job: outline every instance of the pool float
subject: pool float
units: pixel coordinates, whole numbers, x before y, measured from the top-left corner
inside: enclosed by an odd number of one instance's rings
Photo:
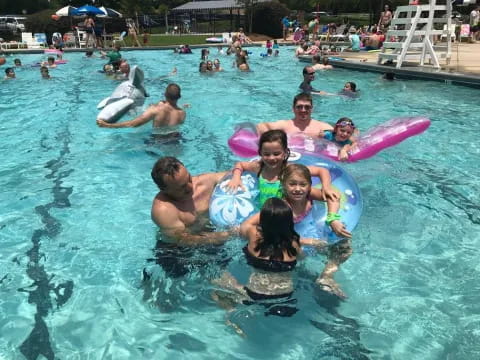
[[[427,117],[403,117],[395,118],[374,127],[360,135],[357,139],[357,147],[349,153],[348,163],[369,158],[386,148],[393,146],[412,136],[420,134],[428,128],[431,122]],[[339,146],[333,142],[323,139],[314,139],[303,134],[291,134],[289,137],[289,148],[293,150],[308,154],[327,157],[333,160],[338,160],[338,156]],[[237,155],[243,157],[251,157],[257,155],[258,147],[258,134],[257,136],[255,125],[248,123],[239,126],[228,141],[230,149]]]
[[[259,210],[256,199],[258,194],[258,182],[256,174],[244,172],[241,177],[246,191],[239,188],[236,194],[226,192],[225,187],[231,178],[231,174],[226,175],[215,188],[210,200],[209,215],[212,223],[221,228],[238,225]],[[341,197],[339,213],[342,221],[346,226],[347,230],[352,231],[359,222],[363,204],[359,188],[353,179],[345,170],[335,163],[327,159],[304,155],[296,152],[292,152],[288,162],[322,167],[328,169],[331,175],[332,187],[339,191]],[[312,209],[302,221],[295,225],[295,230],[303,237],[309,237],[325,239],[330,243],[334,243],[340,240],[326,224],[327,208],[325,202],[314,201]],[[318,177],[312,177],[312,187],[321,187]]]
[[[221,37],[209,37],[211,38],[206,38],[206,42],[213,43],[223,43],[223,38]]]
[[[45,49],[44,52],[46,54],[52,54],[63,55],[63,51],[56,49]]]
[[[111,123],[118,121],[126,112],[138,106],[142,106],[147,95],[144,86],[144,75],[142,70],[136,65],[131,68],[128,79],[120,84],[113,92],[110,97],[103,99],[97,106],[98,109],[102,109],[96,118]]]
[[[31,65],[31,67],[39,67],[43,64],[48,67],[48,62],[46,61],[42,61],[44,62],[38,62]],[[59,65],[68,63],[67,62],[67,60],[59,59],[54,61],[54,64]]]

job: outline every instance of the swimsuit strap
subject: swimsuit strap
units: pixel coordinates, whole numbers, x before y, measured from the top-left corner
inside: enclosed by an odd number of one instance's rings
[[[295,216],[294,214],[293,219],[293,220],[295,224],[299,223],[305,219],[310,212],[313,207],[312,200],[310,196],[307,198],[311,205],[309,209],[300,214]]]

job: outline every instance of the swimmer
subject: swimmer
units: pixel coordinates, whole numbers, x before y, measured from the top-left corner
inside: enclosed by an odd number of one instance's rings
[[[16,77],[15,71],[13,67],[9,67],[5,69],[5,76],[4,78],[5,80],[17,78]]]
[[[207,49],[202,49],[201,52],[201,59],[202,61],[206,61],[208,58],[209,54],[209,50]]]
[[[115,70],[112,64],[105,64],[103,67],[103,71],[108,78],[113,78],[115,74]]]
[[[312,68],[316,71],[320,70],[324,70],[333,69],[333,66],[329,64],[329,60],[327,56],[323,56],[322,58],[318,55],[314,55],[312,58],[312,64],[313,62]]]
[[[15,67],[21,67],[22,65],[21,60],[17,58],[15,60],[14,58],[14,63]]]
[[[100,52],[101,58],[108,58],[110,64],[120,61],[122,57],[120,53],[121,48],[119,45],[115,45],[113,49],[107,53],[108,52],[102,51]]]
[[[294,290],[292,274],[298,260],[303,259],[301,245],[310,245],[321,249],[326,246],[326,242],[313,239],[301,239],[299,235],[294,228],[292,209],[282,200],[275,198],[270,198],[261,209],[258,225],[250,218],[241,225],[241,236],[249,242],[243,249],[247,263],[253,268],[246,285],[240,284],[234,276],[228,272],[223,273],[221,277],[211,282],[221,288],[212,292],[212,299],[228,310],[232,309],[234,303],[252,304],[257,301],[266,307],[265,315],[275,315],[284,317],[291,316],[299,310],[295,306],[288,305],[288,301]],[[227,324],[233,327],[239,334],[244,335],[240,327],[227,319]],[[267,304],[259,301],[267,300]],[[225,293],[221,290],[226,290],[230,293]]]
[[[286,166],[290,152],[287,142],[287,136],[285,132],[281,130],[271,130],[262,134],[259,141],[259,148],[258,153],[260,156],[260,160],[245,162],[237,162],[232,171],[232,178],[226,186],[231,192],[236,192],[239,187],[244,188],[242,183],[241,176],[244,171],[249,171],[258,175],[259,185],[259,205],[262,206],[268,198],[275,197],[282,197],[283,195],[280,183],[280,178]],[[331,178],[328,170],[320,167],[310,166],[309,169],[314,176],[318,176],[322,184],[322,198],[328,199],[333,202],[338,201],[340,197],[338,193],[331,188]]]
[[[98,127],[113,128],[138,127],[152,121],[152,132],[154,135],[165,136],[179,136],[178,127],[185,121],[186,115],[185,111],[178,107],[177,102],[181,95],[181,88],[176,84],[172,83],[167,86],[164,94],[165,100],[151,106],[142,114],[133,120],[116,123],[109,123],[101,119],[97,119],[97,123]]]
[[[293,101],[293,106],[294,118],[290,120],[281,120],[273,122],[268,122],[257,124],[257,132],[261,134],[269,130],[278,129],[285,131],[287,134],[302,133],[308,136],[315,138],[323,137],[323,131],[329,130],[333,130],[332,126],[325,122],[312,119],[311,116],[313,109],[313,104],[312,97],[304,93],[296,95]]]
[[[49,71],[48,67],[44,66],[41,66],[40,68],[40,72],[43,79],[51,79],[51,76],[49,75]]]
[[[311,175],[308,168],[301,164],[289,164],[285,169],[281,181],[282,191],[284,194],[284,199],[290,206],[292,210],[294,223],[298,223],[307,217],[313,206],[313,200],[324,201],[317,189],[312,187]],[[326,222],[337,235],[345,239],[329,247],[328,260],[324,270],[315,282],[325,291],[330,292],[342,298],[347,297],[333,278],[334,273],[338,270],[340,264],[347,260],[352,253],[350,241],[351,233],[347,231],[338,213],[339,205],[339,201],[327,202],[328,212]],[[254,224],[260,224],[260,218],[258,213],[245,221]],[[240,230],[242,232],[243,223]]]
[[[165,236],[162,240],[180,245],[192,246],[206,244],[222,244],[232,235],[233,231],[209,232],[204,230],[208,222],[208,209],[211,196],[215,187],[226,174],[226,172],[201,174],[193,177],[181,162],[173,157],[163,157],[156,162],[152,170],[151,175],[153,180],[160,190],[154,198],[151,211],[151,217],[154,223],[161,228],[162,232]]]
[[[213,61],[214,71],[216,71],[214,72],[223,71],[223,67],[222,69],[219,59],[218,58]]]
[[[95,57],[93,51],[94,50],[87,50],[85,53],[85,57],[87,58],[91,58]]]
[[[209,72],[213,72],[214,70],[213,66],[213,62],[210,60],[209,59],[206,63],[207,71]]]
[[[199,64],[199,72],[202,73],[207,73],[208,71],[207,63],[203,61]]]
[[[346,117],[344,117],[339,119],[336,123],[333,131],[325,131],[323,137],[328,140],[334,142],[341,147],[338,153],[338,160],[343,161],[348,160],[349,152],[356,147],[356,140],[353,136],[355,131],[355,126],[351,119]]]
[[[53,57],[48,57],[47,60],[47,62],[42,62],[42,66],[45,66],[49,68],[55,68],[58,66],[55,63],[55,58]]]
[[[313,67],[311,66],[305,66],[302,73],[303,73],[303,82],[299,85],[299,89],[304,93],[307,94],[322,95],[323,92],[319,90],[314,89],[311,84],[311,83],[315,78],[315,71]]]
[[[248,58],[244,55],[240,55],[237,59],[237,68],[241,71],[245,72],[250,71],[250,69],[246,59]]]
[[[278,57],[279,55],[279,51],[277,48],[274,52],[274,57]]]

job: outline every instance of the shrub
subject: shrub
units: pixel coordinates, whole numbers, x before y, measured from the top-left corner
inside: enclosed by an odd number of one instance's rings
[[[282,27],[281,20],[284,16],[289,15],[290,11],[286,6],[280,3],[274,2],[264,2],[258,4],[253,7],[253,32],[270,36],[274,38],[278,38],[282,37]]]

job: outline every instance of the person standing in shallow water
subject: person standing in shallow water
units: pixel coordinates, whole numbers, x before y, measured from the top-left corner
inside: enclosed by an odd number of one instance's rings
[[[178,245],[193,246],[207,244],[222,244],[233,234],[234,230],[230,231],[212,232],[209,226],[208,210],[210,201],[214,188],[226,174],[226,172],[209,173],[192,176],[182,163],[174,157],[163,157],[156,162],[151,173],[152,178],[160,190],[154,198],[151,211],[152,220],[159,227],[165,236],[164,240]]]

